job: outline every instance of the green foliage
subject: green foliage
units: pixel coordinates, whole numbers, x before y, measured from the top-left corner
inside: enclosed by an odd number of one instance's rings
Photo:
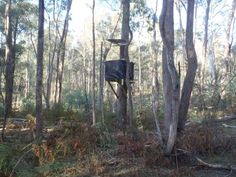
[[[72,91],[65,93],[65,97],[64,102],[66,107],[69,109],[73,110],[73,109],[77,110],[81,108],[82,108],[86,109],[85,108],[87,104],[87,99],[85,95],[79,90],[72,90]]]
[[[70,166],[70,164],[69,163],[65,163],[61,162],[57,161],[59,162],[55,162],[44,164],[40,166],[35,168],[36,171],[42,176],[46,176],[59,175],[64,169],[65,168]]]
[[[63,104],[55,104],[51,109],[47,110],[47,109],[43,112],[45,119],[46,120],[52,123],[54,123],[58,121],[66,115],[66,112],[64,107]]]
[[[107,126],[101,123],[96,123],[94,127],[98,132],[98,133],[100,136],[99,146],[103,148],[109,148],[115,145],[116,143],[115,139],[112,137],[111,133],[112,133],[108,128]]]
[[[2,102],[0,102],[0,115],[3,116],[4,112],[4,106]]]
[[[139,110],[137,117],[137,121],[136,122],[138,127],[144,130],[155,130],[156,126],[155,128],[155,121],[153,115],[152,110],[148,109],[150,108],[144,108],[146,109]],[[163,118],[163,113],[159,113],[158,118]]]
[[[2,143],[4,144],[0,144],[0,172],[4,174],[5,175],[6,175],[10,174],[14,166],[17,161],[18,155],[19,155],[19,151],[16,149],[11,146],[13,145]]]
[[[150,8],[147,7],[146,2],[145,0],[133,0],[134,5],[133,8],[132,10],[131,8],[131,27],[134,31],[135,30],[141,27],[142,23],[144,23],[141,19],[145,20],[145,22],[146,22],[150,25],[152,21],[153,12],[152,12]]]
[[[41,173],[40,175],[35,169],[31,169],[25,168],[27,169],[23,169],[17,172],[16,171],[17,177],[41,177]]]
[[[22,106],[21,110],[27,114],[34,114],[35,112],[35,98],[33,98],[33,95],[30,95],[25,98],[23,98],[22,102]]]
[[[117,121],[116,114],[114,112],[110,112],[110,111],[105,109],[104,114],[105,114],[104,117],[104,123],[108,129],[110,131],[115,129],[118,128],[119,124],[118,119]]]

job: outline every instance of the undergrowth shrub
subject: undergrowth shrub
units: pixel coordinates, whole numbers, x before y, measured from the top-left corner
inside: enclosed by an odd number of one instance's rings
[[[144,155],[144,144],[140,141],[136,141],[129,136],[125,136],[121,135],[123,136],[118,136],[117,138],[117,142],[119,146],[119,153],[122,154],[126,155],[127,156],[131,156],[140,157]]]
[[[104,123],[109,130],[110,131],[112,131],[117,129],[120,127],[121,121],[120,123],[118,119],[117,121],[117,118],[116,113],[112,112],[107,109],[105,109],[104,114]]]
[[[21,158],[24,153],[25,155],[25,149],[22,150],[17,147],[13,144],[7,143],[4,143],[0,144],[0,176],[2,177],[9,176],[12,172],[13,176],[17,175],[19,171],[21,171],[24,166],[25,169],[28,165],[27,161],[23,158]],[[19,162],[21,163],[18,163]]]
[[[212,154],[217,153],[230,148],[230,144],[227,138],[223,136],[223,131],[220,127],[210,123],[204,123],[200,125],[198,124],[190,126],[186,129],[177,141],[177,147],[197,154]]]
[[[52,122],[57,122],[63,117],[66,115],[66,112],[62,104],[58,104],[54,105],[51,109],[45,109],[43,113],[44,116],[47,121]]]
[[[4,113],[4,107],[3,102],[0,98],[0,115],[3,115]]]
[[[118,148],[119,156],[129,157],[127,158],[134,157],[139,158],[139,157],[143,158],[143,162],[145,166],[149,168],[164,167],[168,167],[172,165],[171,159],[165,156],[163,150],[158,142],[156,135],[150,132],[145,133],[141,132],[139,133],[137,137],[135,136],[128,135],[124,136],[123,135],[117,136],[117,142],[119,149]]]
[[[155,134],[151,133],[148,133],[145,138],[145,143],[144,141],[145,146],[144,153],[145,166],[153,168],[160,167],[168,167],[172,165],[172,159],[166,156],[165,157],[164,151],[161,146],[158,142],[158,140]]]
[[[96,123],[95,126],[92,127],[95,128],[98,133],[99,137],[99,147],[104,148],[110,148],[115,145],[116,145],[116,142],[113,136],[111,131],[108,127],[101,123]]]
[[[82,92],[80,91],[82,90],[69,90],[71,91],[65,90],[64,93],[64,97],[65,107],[68,109],[75,109],[73,110],[82,109],[87,110],[89,105],[88,100],[90,96],[85,97],[87,96]]]
[[[53,131],[46,137],[45,142],[44,140],[42,144],[33,144],[33,150],[35,154],[38,158],[40,164],[44,164],[46,163],[53,162],[57,159],[62,159],[73,156],[78,155],[83,155],[88,153],[94,151],[97,146],[100,142],[100,137],[99,132],[95,129],[97,128],[90,127],[89,125],[80,123],[74,123],[72,124],[65,122],[61,127]]]
[[[155,121],[153,117],[153,114],[151,109],[144,109],[140,110],[137,116],[137,126],[142,129],[145,130],[154,130],[155,128]]]
[[[138,128],[139,126],[139,129],[141,129],[145,131],[148,130],[154,130],[156,129],[154,116],[153,115],[153,111],[150,109],[146,108],[141,110],[137,113],[137,117],[136,122]],[[158,120],[163,119],[163,117],[164,117],[162,112],[160,112],[156,115],[158,116]]]
[[[21,109],[23,113],[24,112],[26,114],[33,114],[34,116],[35,112],[35,99],[33,95],[30,95],[25,98],[24,97],[22,101],[22,105]]]
[[[173,170],[172,169],[168,176],[169,177],[196,177],[196,176],[191,168],[184,167],[180,167],[180,168]]]
[[[43,115],[44,115],[46,121],[48,121],[48,123],[57,123],[61,121],[66,121],[71,122],[75,121],[88,122],[88,119],[87,119],[89,116],[87,112],[80,110],[65,109],[65,107],[61,104],[57,104],[50,109],[46,109],[43,111]]]
[[[9,144],[0,144],[0,172],[1,176],[8,176],[12,170],[14,166],[14,164],[16,163],[16,159],[15,157],[17,153],[18,155],[18,151],[17,150],[12,148]]]

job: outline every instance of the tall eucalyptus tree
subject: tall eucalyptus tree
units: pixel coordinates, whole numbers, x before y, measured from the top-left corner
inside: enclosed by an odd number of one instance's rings
[[[7,0],[6,2],[5,11],[5,29],[6,41],[5,58],[6,62],[5,77],[6,82],[5,85],[5,104],[4,119],[2,135],[2,141],[4,141],[4,132],[6,124],[6,120],[12,110],[12,105],[13,89],[14,71],[13,73],[14,67],[14,62],[12,56],[12,32],[11,15],[12,17],[11,10],[11,4],[12,4],[11,0]]]
[[[197,63],[197,57],[194,45],[193,38],[194,8],[194,6],[195,0],[188,0],[187,15],[186,34],[186,44],[187,64],[187,70],[183,85],[179,107],[178,130],[183,130],[185,123],[187,119],[187,115],[190,101],[191,95],[193,88],[198,64]]]
[[[226,35],[225,48],[225,52],[224,56],[226,65],[226,72],[230,72],[231,68],[230,66],[231,64],[232,54],[231,50],[232,51],[233,32],[234,26],[234,22],[235,16],[234,18],[236,5],[236,0],[232,0],[232,2],[230,12],[228,16],[227,24],[226,29]]]
[[[180,86],[180,82],[178,73],[175,66],[174,59],[174,21],[173,12],[174,0],[163,0],[163,5],[161,14],[160,19],[160,31],[163,43],[162,59],[163,81],[164,98],[165,106],[165,136],[167,140],[166,151],[167,154],[170,154],[173,148],[176,138],[177,133],[178,115],[179,104]]]
[[[44,0],[39,0],[38,3],[39,6],[38,11],[38,34],[37,53],[37,66],[36,85],[36,137],[39,138],[42,136],[43,132],[43,125],[42,106],[42,96],[43,78],[43,66],[44,48]]]

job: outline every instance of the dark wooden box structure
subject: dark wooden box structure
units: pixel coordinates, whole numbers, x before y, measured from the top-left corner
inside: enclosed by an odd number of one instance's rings
[[[105,62],[105,80],[111,82],[117,82],[121,80],[126,78],[126,68],[128,68],[128,71],[129,80],[133,80],[134,78],[134,63],[132,62],[128,62],[124,60],[110,60]],[[128,63],[128,67],[127,66]]]

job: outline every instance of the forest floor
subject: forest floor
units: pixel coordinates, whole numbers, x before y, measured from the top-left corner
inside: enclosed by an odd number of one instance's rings
[[[94,127],[89,126],[85,123],[65,122],[55,125],[48,126],[45,130],[45,140],[40,144],[36,142],[31,142],[33,134],[29,128],[19,129],[19,127],[9,126],[6,132],[7,142],[9,155],[5,159],[9,164],[7,165],[1,157],[5,150],[0,146],[0,177],[6,176],[43,177],[84,177],[95,176],[108,177],[112,176],[123,177],[236,177],[236,171],[213,168],[208,167],[197,161],[195,156],[210,164],[220,164],[225,166],[236,165],[236,120],[224,122],[217,122],[212,121],[202,124],[189,124],[185,132],[179,138],[172,156],[165,156],[159,145],[156,137],[154,133],[150,131],[133,131],[124,136],[122,132],[116,131],[109,131],[101,125]],[[4,172],[4,167],[8,168]]]

